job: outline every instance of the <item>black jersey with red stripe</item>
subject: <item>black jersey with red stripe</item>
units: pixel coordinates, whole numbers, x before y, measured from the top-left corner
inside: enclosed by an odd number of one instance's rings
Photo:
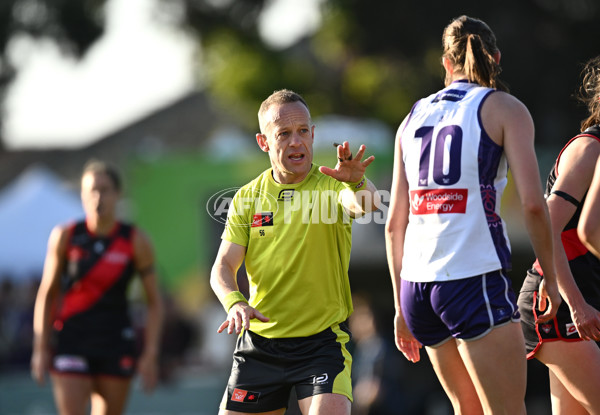
[[[73,224],[69,228],[69,236],[66,252],[64,272],[61,278],[61,299],[55,312],[54,328],[56,352],[108,355],[112,351],[121,353],[126,349],[132,349],[135,340],[128,309],[127,288],[135,273],[133,237],[135,229],[132,225],[118,222],[108,235],[96,235],[89,231],[84,220]]]
[[[576,283],[587,302],[596,307],[600,307],[600,260],[587,249],[580,240],[577,234],[577,228],[580,218],[582,210],[587,194],[586,191],[575,212],[563,230],[561,234],[562,243],[569,262],[570,268]],[[546,184],[545,194],[547,198],[551,193],[558,176],[557,170],[561,155],[570,144],[581,137],[590,137],[594,138],[600,142],[600,126],[592,126],[582,133],[575,136],[565,145],[559,154],[555,163],[549,174]],[[543,275],[541,268],[538,261],[536,261],[533,268],[538,274]]]

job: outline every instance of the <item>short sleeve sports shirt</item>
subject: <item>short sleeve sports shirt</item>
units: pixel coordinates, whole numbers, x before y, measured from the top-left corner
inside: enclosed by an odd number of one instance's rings
[[[303,337],[316,334],[337,323],[345,321],[353,311],[348,274],[351,246],[351,220],[342,207],[340,193],[344,187],[342,183],[319,172],[317,166],[313,165],[308,175],[302,182],[294,184],[278,184],[273,178],[271,168],[265,171],[253,181],[239,189],[232,201],[222,239],[247,247],[245,262],[250,288],[249,304],[269,318],[269,322],[251,321],[250,330],[262,336],[272,338]]]

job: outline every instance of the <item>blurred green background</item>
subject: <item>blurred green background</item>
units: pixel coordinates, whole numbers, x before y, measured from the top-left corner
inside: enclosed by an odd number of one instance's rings
[[[5,0],[0,3],[0,95],[4,110],[0,113],[0,251],[15,246],[31,256],[27,270],[19,274],[0,263],[0,414],[53,414],[50,389],[35,387],[26,375],[30,350],[32,301],[40,275],[49,224],[35,224],[51,212],[39,201],[29,216],[17,217],[18,209],[1,209],[19,194],[24,204],[32,187],[25,179],[33,169],[53,179],[77,203],[79,173],[85,161],[93,156],[115,162],[125,175],[125,195],[120,213],[146,230],[154,242],[161,281],[171,316],[164,342],[164,380],[155,397],[148,398],[135,388],[128,414],[214,414],[229,368],[232,340],[213,333],[224,314],[207,284],[223,225],[211,217],[207,203],[212,195],[224,189],[241,186],[268,167],[268,158],[255,144],[259,103],[275,89],[286,88],[300,92],[309,104],[316,127],[315,163],[334,166],[335,154],[331,142],[349,140],[353,149],[364,143],[377,160],[368,169],[368,177],[382,190],[390,189],[394,132],[417,99],[442,88],[441,33],[452,18],[465,14],[483,19],[495,32],[502,55],[502,78],[531,111],[536,127],[536,149],[543,181],[562,145],[577,132],[586,112],[575,99],[582,63],[600,52],[600,39],[592,33],[600,17],[600,4],[595,0],[420,1],[384,0],[137,0],[126,3],[145,5],[153,24],[194,46],[185,69],[191,80],[188,86],[144,113],[102,132],[82,134],[80,145],[63,145],[41,135],[41,145],[20,145],[13,138],[10,99],[27,68],[25,56],[40,45],[54,44],[62,57],[73,65],[86,66],[112,28],[106,9],[127,0]],[[381,337],[390,345],[393,332],[391,287],[385,259],[382,220],[355,224],[350,275],[353,290],[371,303]],[[389,356],[391,366],[401,375],[416,379],[401,386],[421,403],[405,406],[397,402],[397,413],[449,414],[448,403],[427,362],[409,366]],[[514,254],[512,278],[516,290],[534,258],[521,219],[518,197],[509,183],[501,210],[507,223]],[[528,413],[550,413],[545,368],[530,362]],[[115,58],[113,78],[87,81],[109,87],[128,68]],[[135,286],[131,295],[136,304],[143,303]],[[10,222],[18,224],[18,232],[1,227]],[[115,106],[124,98],[117,90],[112,98]],[[165,81],[158,72],[148,85]],[[121,36],[134,38],[136,27],[131,22],[131,31]],[[154,68],[139,68],[139,78]],[[39,97],[59,101],[59,94]],[[143,306],[133,308],[143,320]],[[25,121],[34,124],[42,120],[33,116]],[[135,58],[138,51],[134,46],[127,53]]]

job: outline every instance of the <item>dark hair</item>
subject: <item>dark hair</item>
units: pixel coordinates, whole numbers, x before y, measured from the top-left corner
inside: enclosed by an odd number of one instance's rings
[[[83,168],[82,177],[88,173],[101,173],[105,174],[109,177],[117,191],[122,191],[122,184],[121,177],[118,171],[114,166],[107,162],[95,159],[90,159],[92,160],[87,161]]]
[[[478,19],[463,15],[454,19],[444,30],[442,39],[443,45],[443,57],[449,59],[457,71],[464,73],[470,82],[508,92],[508,87],[497,78],[502,69],[493,56],[499,50],[496,45],[496,37],[487,24]]]
[[[262,102],[258,112],[258,116],[261,132],[265,133],[264,132],[264,121],[263,119],[264,115],[272,105],[277,104],[283,104],[296,102],[300,102],[310,111],[308,105],[301,95],[298,94],[293,91],[287,89],[275,90],[268,98],[267,98]]]
[[[581,132],[592,126],[600,123],[600,56],[591,59],[585,64],[581,73],[582,81],[579,89],[578,100],[585,104],[589,112],[589,116],[581,122]]]

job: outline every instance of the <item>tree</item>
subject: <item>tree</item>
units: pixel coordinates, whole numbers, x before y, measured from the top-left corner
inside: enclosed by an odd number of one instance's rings
[[[239,0],[233,1],[195,0],[180,0],[185,8],[183,24],[197,33],[203,51],[200,69],[205,88],[233,115],[254,128],[256,108],[262,99],[275,89],[285,87],[298,90],[308,99],[314,114],[333,112],[380,119],[396,127],[417,98],[434,91],[441,86],[442,72],[440,63],[442,30],[452,18],[462,13],[481,18],[490,25],[498,37],[498,44],[503,54],[504,79],[519,98],[530,108],[538,129],[538,143],[549,144],[562,141],[575,132],[584,111],[570,101],[578,82],[579,64],[592,57],[600,48],[600,39],[590,34],[590,29],[600,16],[600,5],[593,0],[509,0],[501,2],[461,1],[459,9],[455,3],[441,0],[416,2],[389,0],[327,0],[322,3],[323,23],[317,32],[285,50],[271,50],[259,37],[257,27],[257,17],[265,6],[264,1]]]
[[[463,13],[484,19],[496,33],[503,56],[504,78],[514,92],[530,109],[535,119],[540,143],[551,143],[572,135],[584,111],[569,101],[578,82],[579,65],[600,50],[599,39],[589,33],[600,16],[600,5],[594,0],[507,0],[502,2],[462,1],[459,9],[455,3],[438,0],[415,2],[391,0],[321,0],[322,26],[315,32],[283,51],[270,48],[259,35],[258,18],[268,3],[263,0],[156,0],[166,14],[180,8],[180,27],[196,35],[201,48],[198,82],[228,113],[252,129],[256,127],[255,112],[262,99],[276,89],[284,87],[297,90],[309,100],[314,114],[338,113],[380,119],[395,127],[409,110],[415,100],[441,87],[442,72],[440,64],[442,28],[457,14]],[[106,0],[4,0],[0,5],[0,98],[16,73],[8,54],[11,39],[20,36],[54,40],[68,54],[80,58],[102,35],[105,25],[103,10]],[[286,16],[281,25],[296,16]]]
[[[64,53],[79,58],[84,55],[90,46],[102,36],[104,29],[104,21],[102,9],[107,0],[4,0],[0,4],[0,100],[4,99],[7,87],[14,78],[16,73],[15,67],[9,56],[10,52],[11,41],[19,37],[29,37],[36,40],[43,39],[50,39],[60,46]],[[0,139],[0,152],[3,147]]]

